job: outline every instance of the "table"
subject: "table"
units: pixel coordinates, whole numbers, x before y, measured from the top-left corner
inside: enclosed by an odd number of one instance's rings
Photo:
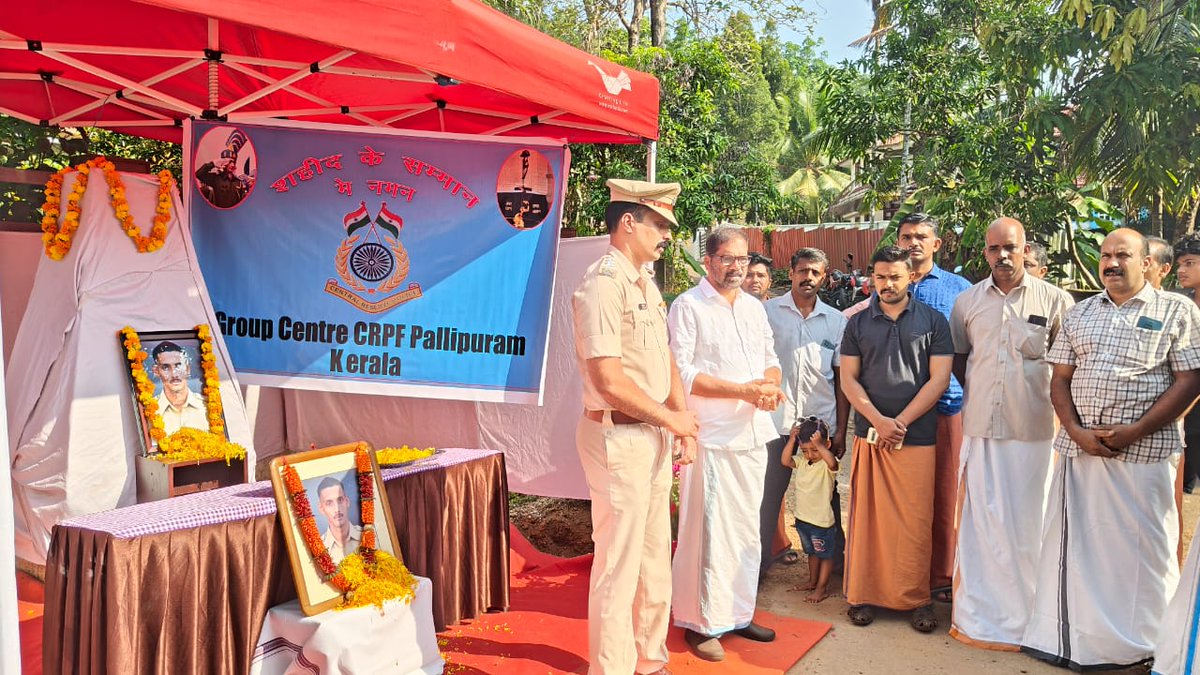
[[[246,673],[267,610],[297,597],[282,531],[276,523],[276,505],[270,482],[262,481],[65,520],[54,528],[47,562],[42,666],[46,674]],[[507,487],[503,454],[496,451],[449,449],[416,465],[382,470],[383,478],[405,562],[414,574],[432,579],[434,594],[433,614],[436,630],[491,609],[508,608],[508,530]]]

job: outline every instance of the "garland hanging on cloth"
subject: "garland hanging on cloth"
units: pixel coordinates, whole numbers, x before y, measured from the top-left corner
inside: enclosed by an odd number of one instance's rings
[[[203,384],[202,392],[206,402],[206,414],[209,427],[207,431],[184,427],[167,437],[157,401],[154,395],[155,387],[148,375],[144,364],[149,357],[143,348],[138,334],[133,328],[126,326],[119,331],[135,385],[137,396],[147,423],[150,436],[159,450],[150,457],[165,463],[172,463],[210,459],[224,459],[227,464],[234,459],[246,459],[245,448],[226,439],[222,405],[219,388],[219,378],[213,351],[211,329],[203,324],[195,327],[200,341],[200,356]]]
[[[114,214],[127,236],[133,241],[139,252],[155,251],[163,246],[167,235],[167,224],[170,219],[172,176],[168,170],[158,172],[159,187],[156,209],[149,235],[143,236],[134,222],[125,197],[125,188],[120,176],[112,162],[103,157],[97,157],[73,168],[65,166],[50,177],[44,190],[45,200],[43,205],[42,240],[47,256],[55,260],[62,260],[71,248],[74,235],[79,226],[81,211],[80,202],[86,190],[91,171],[99,170],[107,183]],[[61,194],[66,174],[74,169],[79,175],[68,199],[65,215],[61,210]],[[60,227],[58,220],[61,214],[64,220]]]
[[[417,585],[416,579],[400,560],[377,548],[375,521],[374,475],[366,444],[360,442],[355,449],[355,462],[362,524],[362,537],[356,552],[345,557],[340,564],[335,565],[317,527],[308,495],[298,474],[293,466],[285,462],[282,467],[282,475],[293,513],[298,523],[305,546],[324,581],[333,585],[344,596],[338,610],[371,605],[382,607],[384,601],[395,599],[411,602]]]

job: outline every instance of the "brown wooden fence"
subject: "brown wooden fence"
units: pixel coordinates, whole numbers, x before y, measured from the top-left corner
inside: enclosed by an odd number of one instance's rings
[[[886,231],[886,223],[867,223],[863,224],[836,224],[776,229],[767,236],[758,228],[743,228],[749,240],[749,250],[760,252],[773,259],[773,269],[787,270],[791,256],[798,249],[808,247],[820,249],[829,257],[832,269],[846,270],[845,261],[847,254],[853,254],[855,268],[864,269]]]

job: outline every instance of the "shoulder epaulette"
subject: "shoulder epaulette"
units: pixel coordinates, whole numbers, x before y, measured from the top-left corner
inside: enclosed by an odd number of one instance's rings
[[[601,260],[597,270],[597,274],[604,276],[615,278],[617,274],[617,261],[610,255],[605,255]]]

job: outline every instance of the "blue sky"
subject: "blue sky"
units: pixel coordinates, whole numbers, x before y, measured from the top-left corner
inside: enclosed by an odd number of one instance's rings
[[[829,62],[836,63],[844,59],[854,59],[862,54],[861,48],[847,47],[848,43],[870,32],[872,21],[871,5],[869,0],[810,0],[802,5],[814,15],[814,36],[824,39],[823,49],[827,52]],[[781,37],[786,40],[799,41],[800,35],[781,29]]]

